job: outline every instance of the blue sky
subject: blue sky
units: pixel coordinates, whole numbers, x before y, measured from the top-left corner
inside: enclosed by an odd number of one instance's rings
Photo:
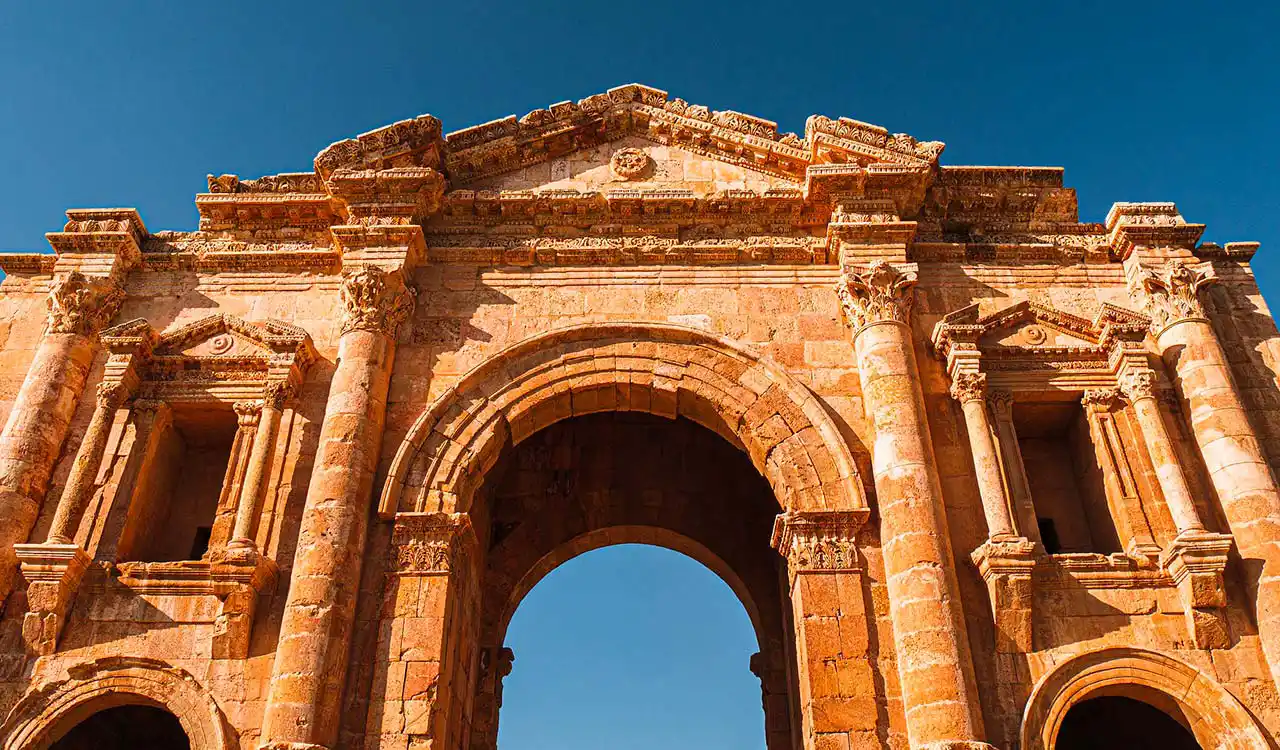
[[[308,170],[315,153],[335,140],[428,111],[452,130],[637,81],[693,102],[760,115],[798,132],[809,113],[849,116],[948,144],[943,164],[1065,165],[1067,183],[1078,189],[1082,219],[1100,221],[1113,201],[1176,201],[1188,220],[1209,224],[1207,239],[1262,241],[1255,267],[1265,292],[1280,300],[1277,135],[1280,131],[1279,2],[1205,2],[809,3],[695,2],[384,3],[290,2],[0,2],[0,250],[46,250],[42,233],[60,228],[66,207],[135,206],[151,230],[195,228],[194,193],[204,190],[206,173],[262,174]],[[762,746],[757,686],[744,661],[754,647],[745,614],[726,586],[687,559],[646,548],[625,547],[586,555],[546,578],[517,614],[510,636],[517,655],[504,710],[503,750],[597,748],[607,736],[617,747],[744,748]]]

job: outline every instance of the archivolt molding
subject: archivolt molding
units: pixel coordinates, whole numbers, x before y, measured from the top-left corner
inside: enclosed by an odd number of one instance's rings
[[[814,395],[774,365],[725,338],[689,328],[664,324],[610,323],[570,327],[532,337],[501,352],[476,368],[439,397],[415,422],[393,460],[378,508],[384,519],[401,512],[467,511],[471,492],[508,442],[515,444],[552,423],[571,417],[603,411],[643,411],[670,418],[683,416],[713,430],[749,454],[754,465],[767,478],[784,509],[810,510],[867,508],[866,498],[853,458],[834,421]]]
[[[1240,701],[1203,672],[1169,655],[1134,648],[1117,647],[1080,655],[1061,664],[1040,679],[1029,698],[1023,717],[1020,746],[1025,750],[1054,750],[1057,735],[1068,710],[1082,701],[1101,696],[1130,696],[1162,707],[1172,704],[1181,710],[1198,743],[1203,747],[1219,750],[1256,750],[1276,747]]]
[[[177,718],[189,739],[192,750],[230,750],[237,745],[215,700],[188,672],[159,660],[136,657],[109,657],[70,666],[66,678],[46,682],[28,691],[11,710],[0,730],[4,750],[42,750],[58,739],[55,735],[69,729],[98,711],[122,705],[149,705],[165,709]]]

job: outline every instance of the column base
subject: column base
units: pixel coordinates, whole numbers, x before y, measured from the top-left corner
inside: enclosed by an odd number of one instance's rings
[[[1226,595],[1223,576],[1233,542],[1232,535],[1198,532],[1185,532],[1177,537],[1161,555],[1160,564],[1174,580],[1183,603],[1189,633],[1197,649],[1227,648],[1231,644],[1225,613]]]
[[[22,627],[23,638],[31,652],[42,656],[54,653],[77,588],[92,559],[77,544],[16,544],[15,551],[24,577],[28,583],[27,595],[28,609],[24,616]]]
[[[313,743],[285,742],[269,742],[258,745],[258,750],[331,750],[327,746]]]
[[[989,539],[971,553],[971,559],[978,568],[988,588],[997,634],[996,651],[1000,653],[1026,653],[1033,650],[1033,601],[1032,574],[1040,546],[1023,537],[1002,537],[997,539]]]
[[[999,750],[995,746],[985,742],[977,741],[941,741],[915,747],[914,750]]]

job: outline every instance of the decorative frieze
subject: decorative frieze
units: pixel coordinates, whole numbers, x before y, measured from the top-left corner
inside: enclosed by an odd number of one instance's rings
[[[787,560],[791,576],[802,572],[825,571],[862,571],[862,563],[857,547],[857,534],[867,518],[868,510],[855,511],[792,511],[776,516],[771,543]]]

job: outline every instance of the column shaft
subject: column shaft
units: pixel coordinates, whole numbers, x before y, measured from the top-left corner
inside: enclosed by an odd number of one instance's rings
[[[855,339],[865,409],[874,428],[873,469],[882,529],[884,563],[910,747],[920,748],[951,741],[978,741],[982,739],[965,631],[960,609],[943,504],[929,436],[909,329],[901,323],[882,322],[865,326]]]
[[[985,376],[963,373],[955,376],[952,388],[953,397],[960,400],[966,424],[979,490],[990,538],[1011,536],[1015,534],[1003,477],[985,402]]]
[[[75,407],[82,390],[96,350],[94,338],[78,332],[49,332],[41,340],[0,436],[0,517],[5,520],[0,526],[0,603],[10,594],[17,570],[14,545],[26,542],[37,517],[55,463],[67,434]]]
[[[237,507],[234,528],[230,545],[234,547],[245,548],[255,547],[254,527],[257,517],[259,503],[266,484],[267,474],[272,460],[281,418],[281,408],[268,398],[262,409]]]
[[[386,333],[352,329],[342,335],[312,476],[308,489],[276,656],[262,737],[263,747],[332,747],[337,735],[341,698],[367,528],[373,479],[380,447],[388,387],[394,355],[394,341]]]
[[[77,452],[76,458],[55,513],[47,540],[51,544],[69,544],[73,542],[84,511],[93,492],[95,479],[99,469],[114,416],[126,394],[123,385],[105,383],[99,386],[97,404],[88,428]]]
[[[1181,394],[1187,403],[1192,430],[1244,565],[1246,590],[1255,610],[1259,635],[1275,682],[1280,683],[1280,493],[1262,447],[1248,419],[1246,408],[1233,382],[1228,361],[1208,320],[1194,316],[1171,324],[1160,331],[1157,340]]]
[[[1154,377],[1152,373],[1134,373],[1125,382],[1125,393],[1130,398],[1147,449],[1153,464],[1158,481],[1179,535],[1188,532],[1203,532],[1204,527],[1194,503],[1192,494],[1152,389]]]

